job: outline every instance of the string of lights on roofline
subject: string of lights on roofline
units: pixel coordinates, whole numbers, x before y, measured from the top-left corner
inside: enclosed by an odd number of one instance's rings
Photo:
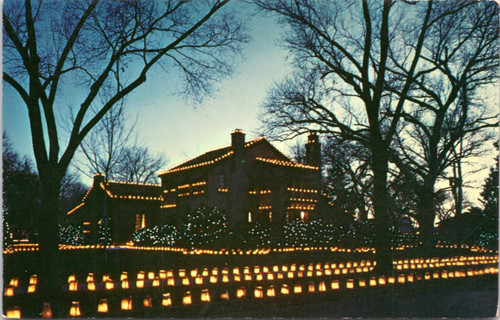
[[[70,215],[74,212],[86,204],[83,202],[81,203],[74,208],[72,210],[68,211],[66,215]]]
[[[254,158],[259,161],[260,161],[276,165],[290,167],[308,169],[315,170],[319,170],[319,167],[307,165],[289,161],[278,160],[259,157]]]
[[[215,159],[187,166],[184,165],[189,162],[199,157],[199,155],[186,161],[179,165],[178,165],[171,169],[159,171],[159,175],[162,175],[175,172],[182,171],[203,166],[212,164],[217,162],[235,153],[231,150],[225,154]],[[261,136],[245,143],[245,148],[250,146],[266,138]],[[227,148],[228,147],[219,148],[213,149],[204,153],[206,154]]]
[[[116,184],[134,185],[137,186],[144,186],[161,187],[161,184],[149,183],[131,182],[130,181],[108,180],[105,185]],[[104,174],[99,173],[97,173],[93,175],[95,176],[93,177],[101,176],[99,177],[104,177]]]
[[[117,181],[111,180],[106,182],[107,185],[114,184],[121,184],[139,186],[148,186],[157,187],[161,187],[161,184],[149,183],[127,182],[129,181]]]
[[[192,165],[178,168],[170,169],[165,171],[161,171],[158,175],[162,175],[186,170],[204,166],[213,164],[228,157],[234,153],[233,151],[229,151],[229,152],[213,160],[207,161]]]
[[[233,151],[229,151],[229,152],[215,159],[187,166],[183,165],[199,157],[192,158],[186,161],[182,164],[168,170],[159,171],[159,175],[162,175],[191,169],[204,166],[213,164],[221,160],[226,158],[234,153]],[[315,170],[319,170],[319,167],[302,164],[290,161],[278,160],[273,159],[269,159],[257,157],[256,159],[262,161],[277,165],[292,167],[307,169]],[[266,139],[262,136],[245,143],[245,148],[250,146],[260,141]],[[223,149],[225,148],[219,148],[206,152],[205,154],[219,150]]]
[[[119,195],[113,194],[107,189],[105,187],[103,183],[101,183],[100,186],[107,194],[110,198],[119,199],[139,200],[158,201],[163,201],[163,197],[159,196],[158,197],[152,196],[130,195]],[[81,203],[74,208],[69,211],[68,211],[66,215],[70,215],[80,208],[84,206],[86,200],[92,189],[92,187],[91,187],[86,194],[82,200],[82,203]]]
[[[163,197],[161,196],[151,196],[131,195],[119,195],[111,193],[111,191],[107,189],[104,183],[100,183],[100,187],[107,193],[109,197],[114,198],[123,199],[142,200],[144,200],[163,201]]]

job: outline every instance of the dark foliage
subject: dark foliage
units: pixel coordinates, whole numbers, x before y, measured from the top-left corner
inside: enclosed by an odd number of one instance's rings
[[[172,225],[166,224],[162,226],[155,226],[151,228],[146,228],[140,229],[133,234],[132,239],[135,245],[144,246],[173,246],[177,245],[180,240],[180,234],[177,228]]]

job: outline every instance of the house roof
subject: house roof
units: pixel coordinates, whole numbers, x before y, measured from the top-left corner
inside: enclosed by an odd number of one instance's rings
[[[190,159],[185,162],[170,169],[168,170],[173,170],[191,166],[209,161],[211,161],[221,157],[231,152],[232,151],[232,147],[230,146],[226,146],[228,147],[225,147],[209,151],[198,156],[194,158]]]
[[[129,195],[152,198],[158,198],[162,195],[161,185],[157,184],[144,184],[127,182],[117,181],[109,181],[104,184],[104,189],[111,197],[129,196]]]
[[[180,171],[213,164],[218,162],[233,155],[234,153],[232,146],[227,146],[222,148],[212,150],[202,154],[170,169],[160,172],[159,176]],[[280,151],[271,144],[268,140],[261,136],[255,139],[253,139],[245,143],[244,147],[247,150],[260,144],[266,144],[276,152],[280,155],[280,160],[292,163],[292,161]]]
[[[318,170],[319,168],[315,166],[307,165],[292,161],[288,161],[272,159],[259,157],[256,157],[256,160],[266,163],[274,165],[297,168],[307,169]]]
[[[98,189],[105,191],[108,197],[112,198],[136,200],[153,201],[162,201],[162,192],[161,185],[157,184],[149,184],[130,182],[116,181],[100,182]],[[89,195],[95,186],[92,186],[88,191],[82,200],[82,202],[74,208],[66,213],[66,215],[70,215],[84,206]]]

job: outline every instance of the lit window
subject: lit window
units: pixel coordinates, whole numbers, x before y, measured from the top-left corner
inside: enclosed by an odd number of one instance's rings
[[[250,212],[248,212],[248,222],[251,223],[252,221],[252,213]]]
[[[268,215],[269,221],[270,222],[272,222],[272,212],[270,211]]]
[[[308,212],[301,211],[300,216],[302,221],[307,222],[308,220]]]
[[[146,227],[146,215],[144,214],[136,214],[136,220],[135,231],[139,231],[138,230]]]

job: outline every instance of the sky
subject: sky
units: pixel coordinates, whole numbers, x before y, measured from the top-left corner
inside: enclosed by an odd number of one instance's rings
[[[218,90],[213,97],[207,97],[203,103],[195,106],[184,101],[166,89],[166,74],[159,68],[148,76],[146,83],[137,89],[127,98],[126,113],[130,124],[136,122],[135,129],[139,141],[143,141],[154,152],[164,154],[168,160],[166,169],[209,150],[230,145],[230,133],[238,128],[245,132],[247,140],[258,136],[260,124],[258,120],[259,106],[266,94],[266,90],[276,81],[281,80],[291,69],[286,62],[286,51],[277,46],[279,32],[271,17],[254,16],[252,10],[245,10],[245,15],[249,20],[247,25],[251,41],[242,48],[243,56],[234,67],[234,75],[215,85]],[[17,94],[8,84],[3,85],[3,129],[11,139],[15,150],[21,154],[33,155],[27,111]],[[62,98],[69,103],[78,103],[69,95]]]
[[[175,96],[167,89],[168,85],[167,75],[159,68],[148,76],[146,83],[132,93],[127,99],[126,110],[130,123],[136,122],[135,131],[139,139],[154,152],[164,154],[168,160],[167,169],[209,150],[230,145],[230,133],[237,128],[244,130],[247,140],[262,134],[259,130],[261,124],[258,119],[260,108],[267,91],[274,84],[293,71],[287,63],[287,52],[278,46],[280,30],[271,17],[259,15],[254,17],[251,10],[247,10],[243,13],[249,20],[247,24],[251,41],[242,48],[243,56],[235,66],[235,74],[217,84],[218,91],[213,97],[209,97],[201,104],[194,107]],[[27,111],[16,92],[9,85],[3,84],[2,115],[3,129],[12,141],[14,150],[23,155],[33,156]],[[475,187],[480,187],[488,173],[487,168],[473,177]],[[468,190],[471,200],[479,198],[480,188]],[[77,99],[70,94],[63,94],[63,98],[69,103],[77,103]],[[290,143],[274,143],[278,148],[286,153]],[[91,182],[89,178],[82,176],[83,181],[87,184]],[[493,163],[491,156],[483,163]]]

